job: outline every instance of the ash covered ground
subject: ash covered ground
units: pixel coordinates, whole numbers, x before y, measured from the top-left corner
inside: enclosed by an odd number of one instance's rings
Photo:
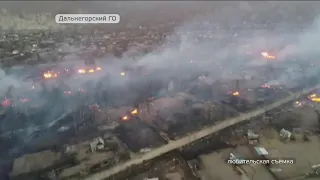
[[[3,68],[0,72],[0,93],[2,101],[1,114],[1,156],[4,161],[28,153],[61,146],[76,137],[93,138],[95,133],[89,134],[105,123],[111,121],[121,123],[116,132],[132,151],[163,145],[165,140],[178,138],[196,130],[272,102],[293,92],[318,83],[320,62],[317,58],[319,54],[317,44],[320,38],[317,3],[282,2],[277,3],[265,2],[188,2],[184,3],[172,2],[122,2],[116,5],[121,16],[121,23],[105,31],[103,26],[87,27],[78,37],[79,45],[68,43],[68,47],[76,49],[81,53],[70,53],[57,62],[48,62],[45,57],[40,63]],[[104,12],[104,2],[79,2],[79,6],[86,3],[93,5],[85,11]],[[9,2],[8,11],[13,13],[18,7]],[[35,9],[29,8],[31,12],[45,11],[42,6]],[[100,119],[95,115],[102,111],[108,113]],[[109,113],[110,109],[119,109],[127,107],[117,113]],[[52,51],[63,48],[60,41]],[[86,33],[90,28],[95,29],[95,33]],[[161,12],[158,6],[168,7]],[[16,34],[23,34],[21,28]],[[71,31],[72,27],[66,27],[67,31]],[[132,55],[135,51],[139,51],[138,55]],[[43,2],[31,2],[39,5]],[[82,39],[86,39],[84,48]],[[8,12],[1,12],[10,17]],[[127,44],[138,44],[131,47]],[[57,11],[63,9],[57,6]],[[97,57],[98,52],[104,52]],[[5,41],[12,41],[5,37]],[[43,33],[49,30],[44,28]],[[137,113],[132,114],[135,109]]]

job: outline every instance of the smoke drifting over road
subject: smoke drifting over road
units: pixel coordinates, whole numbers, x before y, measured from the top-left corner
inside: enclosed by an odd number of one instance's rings
[[[196,79],[200,76],[207,75],[213,80],[244,78],[245,70],[254,67],[258,68],[269,63],[276,67],[280,66],[285,69],[274,80],[283,83],[291,83],[288,77],[293,79],[302,75],[291,69],[298,68],[292,61],[296,60],[304,64],[318,64],[312,71],[306,71],[307,75],[311,76],[320,71],[319,60],[314,58],[320,54],[316,46],[320,39],[320,22],[316,17],[313,25],[306,23],[302,28],[300,22],[288,23],[287,19],[298,19],[293,16],[293,12],[289,9],[287,13],[282,12],[269,2],[268,7],[251,2],[245,3],[240,2],[240,9],[230,2],[221,9],[218,4],[215,8],[218,12],[210,12],[208,6],[205,11],[209,13],[204,16],[200,8],[193,11],[200,13],[196,18],[184,19],[183,25],[176,28],[173,34],[168,36],[165,43],[152,52],[134,60],[130,57],[116,58],[104,58],[97,63],[102,67],[103,71],[94,75],[84,76],[75,75],[64,82],[72,90],[77,90],[84,87],[94,95],[100,82],[103,89],[108,89],[108,100],[117,103],[121,101],[126,102],[126,98],[133,101],[139,97],[141,93],[145,93],[148,86],[145,79],[149,82],[161,82],[167,85],[172,80],[178,83]],[[66,104],[55,99],[52,106],[47,107],[51,113],[41,117],[41,120],[24,122],[20,127],[28,130],[20,137],[27,137],[36,130],[54,125],[53,121],[61,115],[61,108],[73,110],[83,102],[76,99]],[[34,85],[32,81],[24,81],[12,75],[6,75],[0,70],[0,95],[4,97],[10,85],[15,86],[12,96],[22,97],[28,94]],[[124,71],[124,66],[143,67],[150,75],[146,77],[131,77],[129,72],[125,77],[120,74]],[[44,95],[39,92],[34,95],[34,101],[41,102],[40,106],[51,100],[50,97]],[[262,50],[275,54],[276,60],[266,60],[261,57]],[[65,57],[73,67],[81,67],[83,64],[73,58]],[[315,12],[305,7],[299,7],[301,14],[307,12]],[[168,87],[164,86],[156,92],[149,92],[155,96]],[[139,88],[132,90],[132,82],[138,83]],[[145,19],[145,22],[154,23],[153,19]],[[15,128],[4,126],[2,131]],[[122,14],[134,13],[132,9]],[[199,2],[200,6],[205,7],[205,2]],[[313,16],[309,16],[309,21],[313,22]],[[67,63],[62,63],[58,66],[64,67]],[[285,2],[277,5],[285,6]],[[176,11],[172,16],[178,16]],[[302,5],[297,3],[294,7]],[[249,57],[247,52],[252,53]],[[290,13],[293,17],[288,17]],[[39,68],[35,65],[34,69]],[[29,127],[38,127],[33,129]],[[120,17],[123,19],[130,18]]]

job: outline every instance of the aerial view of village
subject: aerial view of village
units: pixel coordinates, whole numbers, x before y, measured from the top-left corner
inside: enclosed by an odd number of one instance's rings
[[[0,180],[320,180],[320,53],[320,2],[301,2],[209,1],[138,1],[0,1]],[[77,14],[81,16],[99,14],[118,14],[120,23],[56,23],[56,14]]]

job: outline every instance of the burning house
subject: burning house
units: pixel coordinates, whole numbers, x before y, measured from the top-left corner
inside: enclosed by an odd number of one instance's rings
[[[160,111],[164,109],[169,109],[172,111],[182,109],[187,105],[184,103],[188,103],[188,101],[193,101],[197,100],[195,98],[184,93],[177,93],[179,94],[175,96],[177,97],[164,97],[156,99],[151,98],[147,101],[146,102],[139,105],[139,109],[141,112],[138,116],[144,121],[149,123],[153,123],[152,122]]]
[[[144,104],[141,104],[139,108],[141,112],[139,116],[143,121],[153,125],[168,134],[169,137],[173,139],[195,130],[214,123],[218,120],[222,120],[227,116],[231,116],[237,113],[229,109],[227,109],[222,106],[210,103],[211,102],[204,102],[200,101],[192,95],[184,93],[179,93],[174,97],[165,97],[153,100]]]
[[[285,97],[283,96],[289,95],[288,94],[283,86],[277,83],[273,84],[270,84],[266,83],[261,85],[257,87],[257,84],[259,84],[259,81],[249,80],[244,80],[240,81],[241,82],[241,84],[238,79],[235,84],[235,86],[231,86],[231,90],[229,90],[220,97],[222,97],[221,102],[228,105],[237,110],[240,111],[244,112],[260,106],[268,103],[273,101],[278,98]]]
[[[224,99],[221,101],[222,103],[227,105],[237,110],[237,111],[244,112],[249,110],[252,106],[252,102],[250,102],[247,98],[247,96],[242,92],[244,91],[229,91],[224,95]]]
[[[135,152],[139,152],[143,149],[151,149],[162,145],[165,144],[165,140],[156,132],[156,130],[147,124],[141,121],[140,117],[134,116],[124,115],[121,120],[120,126],[116,128],[116,132],[121,140],[128,146],[128,148]]]
[[[95,123],[101,125],[99,129],[104,130],[111,131],[115,132],[120,139],[128,146],[128,148],[135,152],[139,152],[142,149],[149,148],[153,148],[161,145],[165,143],[165,142],[160,135],[156,133],[155,129],[151,127],[147,124],[145,122],[141,121],[139,117],[140,111],[138,108],[134,108],[127,106],[116,108],[102,108],[98,111],[96,111],[94,115],[94,119]]]
[[[313,93],[311,94],[307,97],[310,101],[315,102],[320,102],[320,97],[317,93]]]
[[[200,76],[198,81],[191,85],[191,86],[188,92],[196,97],[201,100],[204,100],[213,99],[214,93],[213,94],[212,84],[211,80],[209,78],[202,76]]]
[[[95,111],[94,116],[94,121],[98,124],[102,124],[100,125],[107,124],[113,122],[119,122],[119,119],[123,118],[127,112],[129,112],[132,108],[128,106],[122,106],[124,107],[114,108],[101,108],[97,111]]]

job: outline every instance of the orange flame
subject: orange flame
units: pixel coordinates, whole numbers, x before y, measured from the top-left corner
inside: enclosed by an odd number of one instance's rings
[[[132,116],[133,115],[138,114],[138,109],[133,109],[135,110],[131,111]]]
[[[103,69],[101,67],[97,67],[96,69],[97,71],[101,71]]]
[[[124,116],[123,118],[122,116],[122,120],[126,121],[127,120],[130,118],[128,116]]]
[[[121,72],[120,74],[121,76],[125,76],[127,74],[125,72]]]
[[[44,73],[43,75],[45,79],[48,79],[53,77],[51,73]]]
[[[85,74],[86,72],[86,70],[84,69],[78,69],[78,73],[81,74]]]
[[[47,72],[43,74],[43,77],[46,79],[56,78],[58,76],[57,73],[49,72]]]
[[[231,94],[234,96],[239,96],[240,93],[238,91]]]
[[[312,98],[311,100],[315,102],[320,102],[320,98]]]
[[[316,102],[320,102],[320,97],[317,96],[317,94],[312,94],[308,97],[311,101]]]
[[[96,71],[93,69],[89,69],[88,73],[89,72],[90,73],[94,73]]]
[[[316,94],[312,94],[308,97],[312,98],[316,98],[318,96]]]
[[[302,103],[298,101],[295,102],[296,106],[302,106]]]
[[[271,59],[275,59],[275,56],[269,55],[270,54],[266,52],[262,52],[261,54],[264,58]]]

